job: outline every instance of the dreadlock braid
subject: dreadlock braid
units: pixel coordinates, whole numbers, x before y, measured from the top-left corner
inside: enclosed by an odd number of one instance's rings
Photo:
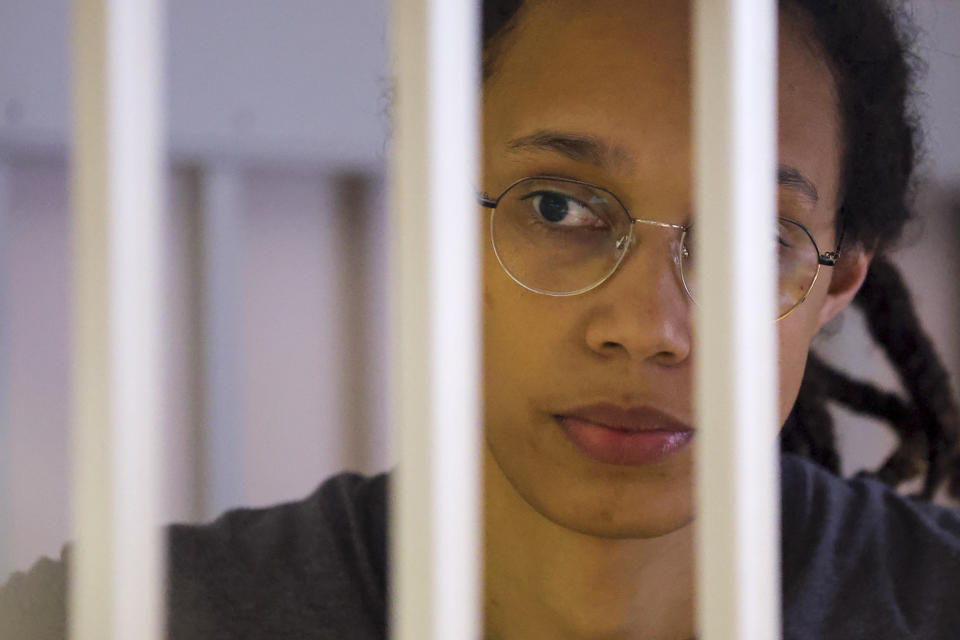
[[[909,205],[917,146],[916,120],[907,107],[912,75],[910,54],[902,34],[897,31],[898,17],[884,0],[792,0],[780,3],[805,18],[812,37],[830,64],[836,85],[842,126],[845,134],[842,201],[836,224],[851,244],[878,253],[855,303],[863,310],[871,337],[883,348],[906,390],[908,401],[863,382],[856,381],[811,356],[794,410],[785,428],[781,448],[806,455],[835,471],[836,451],[832,447],[834,426],[824,404],[829,399],[888,421],[899,439],[898,447],[873,475],[893,486],[926,472],[920,496],[929,500],[945,478],[949,478],[951,492],[960,497],[960,456],[954,458],[960,436],[960,417],[945,368],[918,320],[910,296],[897,270],[882,255],[896,242],[911,215]]]
[[[833,443],[833,422],[825,406],[827,400],[835,401],[853,410],[889,422],[901,443],[879,469],[872,473],[862,472],[858,475],[873,476],[890,485],[896,486],[923,473],[928,450],[926,436],[916,411],[897,395],[880,389],[869,383],[852,379],[823,361],[817,356],[811,353],[806,370],[800,395],[793,411],[784,428],[781,441],[784,450],[806,455],[831,471],[839,471],[833,463],[838,457],[835,450],[822,450],[815,454],[803,446],[803,434],[826,432],[830,434],[818,436],[823,443]],[[815,409],[805,409],[809,403]]]
[[[864,311],[870,335],[882,348],[896,369],[909,400],[861,381],[855,381],[811,354],[797,404],[784,430],[782,448],[810,457],[831,470],[835,470],[832,452],[814,449],[809,443],[815,436],[821,444],[833,441],[821,431],[832,431],[832,421],[826,412],[825,401],[833,400],[854,410],[888,421],[900,441],[898,447],[872,476],[894,486],[925,473],[921,497],[929,500],[945,479],[950,479],[950,491],[956,496],[960,487],[960,457],[955,458],[960,432],[960,413],[949,383],[949,377],[929,338],[920,326],[908,291],[897,269],[885,258],[877,258],[871,266],[866,280],[854,303]]]
[[[896,368],[902,384],[910,399],[913,417],[897,425],[904,440],[916,439],[919,431],[925,436],[927,448],[926,462],[928,466],[922,496],[929,499],[944,478],[950,459],[955,453],[960,433],[960,413],[949,383],[949,376],[931,341],[920,325],[915,313],[910,295],[899,273],[887,260],[877,259],[871,266],[866,282],[854,301],[864,311],[870,333],[874,340],[882,346],[887,356]]]
[[[886,259],[878,258],[872,265],[855,303],[864,311],[871,337],[880,345],[897,371],[909,401],[864,382],[853,380],[812,355],[805,375],[798,407],[813,403],[818,409],[795,409],[788,428],[792,431],[811,432],[833,427],[830,417],[817,416],[819,411],[825,412],[824,402],[829,399],[855,410],[888,421],[901,443],[876,472],[870,474],[894,486],[926,472],[920,498],[929,499],[949,474],[952,492],[960,485],[957,462],[953,460],[960,435],[960,414],[949,383],[948,375],[929,338],[920,326],[908,291],[897,269]],[[782,441],[785,449],[808,455],[828,468],[829,454],[811,455],[803,448],[803,437],[792,435]]]

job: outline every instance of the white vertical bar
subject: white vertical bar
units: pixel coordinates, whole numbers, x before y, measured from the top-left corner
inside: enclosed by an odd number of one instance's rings
[[[399,416],[399,462],[394,485],[392,629],[395,638],[406,640],[479,638],[479,349],[479,219],[473,205],[476,163],[479,15],[477,0],[394,0],[392,12],[396,79],[396,131],[392,170],[393,306],[396,345],[392,366],[394,415]]]
[[[240,376],[241,334],[241,281],[239,247],[240,235],[240,197],[241,185],[237,168],[230,166],[212,165],[203,167],[201,174],[201,204],[203,251],[202,321],[203,325],[205,447],[201,480],[207,482],[203,508],[206,517],[211,517],[242,503],[243,472]]]
[[[774,285],[776,272],[771,240],[774,236],[776,155],[776,6],[774,0],[697,0],[694,19],[696,204],[700,262],[698,291],[703,292],[696,318],[699,336],[697,369],[698,477],[698,616],[703,640],[766,639],[780,637],[780,583],[778,571],[779,522],[777,434]]]
[[[160,411],[161,191],[160,0],[75,0],[73,7],[73,103],[74,111],[73,166],[75,326],[74,363],[74,539],[70,591],[70,637],[79,640],[154,640],[161,637],[163,552],[159,527]]]

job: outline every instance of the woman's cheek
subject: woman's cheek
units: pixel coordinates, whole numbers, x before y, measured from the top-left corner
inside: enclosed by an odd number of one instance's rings
[[[798,395],[802,381],[808,354],[813,335],[803,314],[799,315],[795,313],[782,320],[778,323],[778,363],[779,373],[778,398],[780,426],[785,422],[791,411]]]

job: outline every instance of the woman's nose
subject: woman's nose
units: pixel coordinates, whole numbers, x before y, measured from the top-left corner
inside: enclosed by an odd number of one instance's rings
[[[585,295],[590,296],[591,306],[585,336],[588,347],[593,351],[606,357],[623,357],[637,361],[647,361],[665,366],[679,365],[689,357],[692,347],[691,302],[683,287],[677,262],[677,238],[666,237],[661,233],[643,233],[634,242],[620,267],[603,285]]]

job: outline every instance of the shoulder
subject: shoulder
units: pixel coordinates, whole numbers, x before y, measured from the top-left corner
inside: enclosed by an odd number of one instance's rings
[[[43,558],[37,561],[29,571],[14,573],[0,589],[0,638],[22,638],[26,640],[58,640],[66,637],[66,573],[64,568],[68,559],[69,551],[65,547],[59,561]]]
[[[369,477],[342,473],[324,482],[314,493],[302,501],[261,509],[232,510],[206,526],[174,526],[170,530],[169,624],[173,638],[230,637],[229,630],[247,636],[255,628],[259,637],[336,637],[336,633],[351,630],[358,638],[379,637],[386,629],[386,521],[387,475]],[[329,629],[327,636],[317,629]]]
[[[311,557],[343,556],[352,561],[370,561],[382,566],[386,523],[387,478],[385,474],[369,477],[353,473],[342,473],[326,480],[309,496],[303,500],[262,508],[242,508],[229,511],[210,523],[202,525],[172,525],[169,530],[170,558],[171,571],[175,574],[218,564],[240,568],[265,567],[286,559],[296,561]]]
[[[175,525],[169,528],[167,600],[169,636],[174,639],[263,638],[286,637],[330,639],[348,636],[364,640],[386,636],[387,475],[368,477],[346,472],[326,480],[315,492],[303,500],[261,509],[236,509],[205,525]],[[65,638],[67,559],[66,553],[60,561],[41,560],[26,574],[16,574],[0,591],[0,636],[30,640]]]
[[[869,479],[841,479],[810,462],[791,455],[782,456],[784,618],[786,637],[901,638],[949,638],[960,629],[960,511],[919,502],[902,496],[880,483]]]

